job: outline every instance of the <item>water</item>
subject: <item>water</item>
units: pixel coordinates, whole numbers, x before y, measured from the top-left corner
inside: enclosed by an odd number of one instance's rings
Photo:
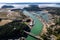
[[[32,33],[36,35],[39,35],[41,33],[43,26],[43,25],[39,19],[35,16],[34,17],[32,12],[23,11],[23,13],[31,17],[35,22],[35,24],[31,30],[31,34]],[[27,39],[25,40],[38,40],[28,35]]]
[[[23,9],[25,7],[30,7],[28,6],[33,4],[17,4],[16,3],[14,4],[10,4],[12,3],[8,4],[3,3],[5,4],[0,4],[0,8],[4,5],[10,5],[16,7],[14,8],[19,8]],[[60,5],[56,4],[47,4],[49,3],[45,4],[35,4],[37,3],[34,4],[32,5],[38,5],[40,7],[60,7]]]
[[[49,22],[49,17],[48,13],[42,12],[44,11],[40,11],[35,13],[37,14],[43,18],[46,22]]]

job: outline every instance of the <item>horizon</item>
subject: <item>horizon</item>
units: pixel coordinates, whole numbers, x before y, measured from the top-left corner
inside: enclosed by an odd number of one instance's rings
[[[60,2],[15,2],[18,4],[51,4],[60,3]],[[0,4],[6,4],[4,2],[0,2]],[[10,4],[9,2],[8,4]],[[12,4],[14,4],[13,2]]]

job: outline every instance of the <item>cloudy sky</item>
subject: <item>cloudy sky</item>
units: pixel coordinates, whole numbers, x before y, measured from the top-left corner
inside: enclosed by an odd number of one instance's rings
[[[60,4],[60,0],[0,0],[0,3],[12,3],[23,2],[50,2],[55,3],[59,2]]]

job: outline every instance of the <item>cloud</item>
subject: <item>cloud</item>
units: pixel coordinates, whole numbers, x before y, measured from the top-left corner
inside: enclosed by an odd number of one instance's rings
[[[1,1],[0,2],[1,3],[12,3],[23,2],[60,2],[60,0],[3,0]]]

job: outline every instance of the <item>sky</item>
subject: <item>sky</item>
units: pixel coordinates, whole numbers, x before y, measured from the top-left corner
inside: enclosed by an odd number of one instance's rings
[[[26,2],[24,3],[29,2],[27,3],[31,2],[31,3],[35,2],[39,3],[37,2],[45,2],[56,3],[60,3],[60,0],[0,0],[0,3],[20,3],[24,2],[22,3]]]

